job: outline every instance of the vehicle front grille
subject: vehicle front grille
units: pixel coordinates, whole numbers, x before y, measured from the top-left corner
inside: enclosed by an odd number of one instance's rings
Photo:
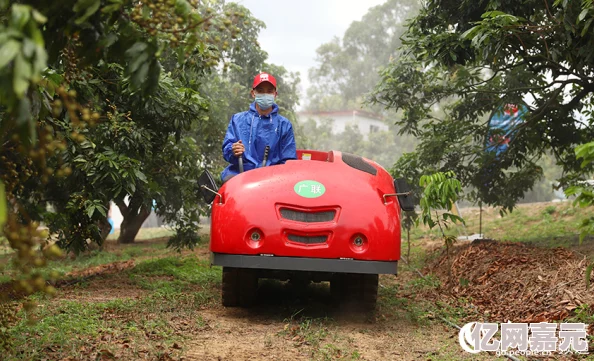
[[[295,221],[302,222],[310,223],[323,222],[327,222],[332,221],[335,217],[336,211],[332,210],[319,212],[306,212],[294,210],[286,208],[281,208],[280,211],[282,218]]]
[[[328,237],[326,235],[320,236],[300,236],[292,234],[288,234],[288,239],[293,242],[305,244],[319,244],[326,243]]]

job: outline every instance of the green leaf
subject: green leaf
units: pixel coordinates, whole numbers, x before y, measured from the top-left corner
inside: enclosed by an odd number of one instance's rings
[[[32,13],[34,20],[40,24],[43,24],[47,22],[47,17],[46,17],[41,13],[35,9],[32,9]]]
[[[15,40],[11,39],[6,42],[0,49],[0,69],[4,68],[4,67],[14,59],[20,50],[21,43]]]
[[[584,26],[583,31],[582,29],[581,36],[584,37],[586,35],[588,30],[592,23],[594,19],[590,17]]]
[[[101,4],[101,0],[78,0],[73,9],[75,12],[79,13],[83,10],[85,10],[81,16],[75,20],[75,25],[80,25],[83,23],[99,9]]]
[[[0,180],[0,234],[2,234],[4,225],[6,223],[8,214],[7,213],[7,203],[6,198],[5,187],[4,183]]]
[[[109,14],[117,11],[121,9],[122,5],[120,4],[110,4],[112,5],[108,5],[102,8],[101,11],[102,13]]]
[[[137,56],[139,52],[140,53],[143,52],[148,46],[148,44],[144,42],[136,42],[135,44],[126,51],[126,55],[133,57]]]
[[[28,22],[30,18],[30,7],[26,5],[14,4],[12,8],[11,18],[13,26],[21,31]]]
[[[22,52],[25,58],[29,58],[33,56],[35,52],[36,48],[36,44],[34,42],[27,38],[26,37],[23,41],[22,46]]]
[[[192,7],[187,0],[176,0],[175,5],[175,12],[176,14],[184,17],[188,16],[191,12],[192,11]]]
[[[132,76],[132,85],[137,89],[141,88],[142,85],[146,79],[149,71],[149,64],[145,62],[141,65],[139,70],[135,72]]]
[[[138,178],[139,179],[144,182],[147,183],[147,179],[144,173],[137,169],[135,169],[134,172],[135,174]]]
[[[96,208],[95,205],[92,205],[87,208],[87,214],[89,218],[93,218],[92,217],[94,213]]]
[[[96,209],[103,217],[107,217],[107,215],[106,208],[102,205],[98,205]]]
[[[28,97],[23,97],[19,102],[17,110],[16,122],[18,126],[22,129],[24,129],[30,133],[32,129],[34,134],[27,134],[26,140],[31,137],[34,138],[36,134],[35,129],[35,123],[32,118],[31,111],[31,103]],[[29,127],[25,127],[26,124]],[[35,139],[32,140],[35,142]]]
[[[481,16],[483,19],[488,18],[494,18],[501,15],[507,15],[507,14],[501,11],[490,11],[486,12]]]
[[[142,64],[146,63],[149,57],[149,54],[145,52],[142,52],[131,61],[129,69],[130,73],[133,73],[137,71]]]
[[[37,76],[41,74],[47,67],[47,60],[48,56],[45,47],[37,45],[36,50],[36,56],[34,60],[33,67],[33,72],[34,76]]]
[[[589,8],[586,8],[582,10],[578,17],[578,22],[581,22],[587,15],[589,11]]]
[[[29,86],[29,82],[32,74],[31,65],[21,54],[17,54],[15,61],[13,80],[13,89],[18,99],[23,98]]]
[[[585,143],[587,144],[583,144],[576,147],[574,151],[576,155],[576,158],[584,158],[589,152],[589,148],[593,146],[589,143]]]

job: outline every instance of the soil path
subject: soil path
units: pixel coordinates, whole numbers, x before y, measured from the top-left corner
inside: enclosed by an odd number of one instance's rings
[[[464,353],[458,344],[458,331],[451,327],[437,322],[421,322],[409,319],[414,316],[407,312],[383,314],[381,309],[372,321],[362,315],[341,313],[329,305],[330,296],[326,285],[311,285],[299,294],[287,284],[269,283],[260,287],[259,296],[260,306],[249,309],[216,307],[203,310],[200,314],[204,322],[202,330],[186,343],[184,355],[186,360],[404,360],[480,360],[484,358]],[[398,282],[397,278],[381,278],[380,283]]]

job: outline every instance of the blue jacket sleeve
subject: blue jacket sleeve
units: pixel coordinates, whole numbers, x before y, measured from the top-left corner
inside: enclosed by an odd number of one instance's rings
[[[228,127],[222,146],[223,156],[226,161],[237,166],[238,162],[238,158],[234,156],[232,149],[232,145],[238,141],[239,139],[236,134],[237,134],[235,126],[235,121],[234,123],[235,116],[233,116],[230,121]]]
[[[280,164],[284,164],[288,160],[297,159],[296,145],[293,128],[291,123],[287,120],[287,126],[281,137],[281,146]]]

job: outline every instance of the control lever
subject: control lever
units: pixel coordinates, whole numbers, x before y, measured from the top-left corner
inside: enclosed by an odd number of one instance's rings
[[[262,163],[262,167],[265,167],[266,165],[267,160],[270,148],[270,147],[268,144],[265,148],[263,161]]]

